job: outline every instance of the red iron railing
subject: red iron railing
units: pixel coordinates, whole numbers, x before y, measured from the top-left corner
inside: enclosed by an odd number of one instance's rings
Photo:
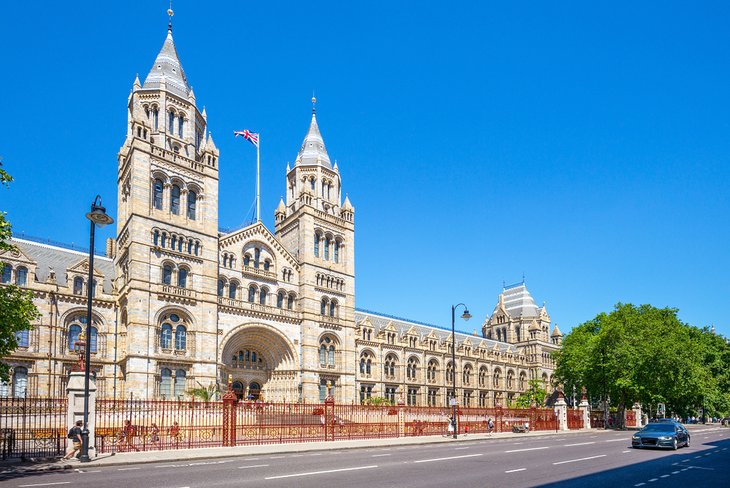
[[[12,458],[22,458],[55,457],[64,454],[67,442],[66,437],[69,428],[66,424],[67,406],[67,399],[0,397],[0,455],[1,459]]]

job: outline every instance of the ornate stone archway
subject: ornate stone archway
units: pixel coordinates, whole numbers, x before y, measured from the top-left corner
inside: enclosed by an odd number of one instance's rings
[[[280,331],[266,324],[248,323],[234,328],[223,338],[221,352],[221,383],[226,384],[230,374],[233,381],[242,385],[237,394],[243,399],[271,401],[278,402],[296,402],[299,398],[298,382],[299,361],[294,345]]]

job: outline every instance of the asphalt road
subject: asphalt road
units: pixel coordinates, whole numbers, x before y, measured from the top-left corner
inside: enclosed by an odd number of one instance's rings
[[[692,426],[692,446],[675,451],[637,450],[630,448],[631,432],[596,432],[538,437],[479,439],[472,442],[340,450],[208,460],[101,467],[85,465],[79,469],[15,476],[10,473],[0,477],[1,486],[24,488],[69,486],[75,488],[110,486],[117,488],[250,487],[397,487],[401,488],[452,487],[464,488],[557,486],[563,487],[620,487],[730,486],[730,428]]]

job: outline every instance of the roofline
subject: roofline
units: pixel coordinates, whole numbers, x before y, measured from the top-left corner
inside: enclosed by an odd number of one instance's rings
[[[21,233],[22,237],[12,236],[10,240],[14,241],[25,242],[43,246],[44,247],[54,249],[59,249],[67,252],[71,252],[87,258],[89,253],[89,248],[76,245],[63,243],[46,238],[42,238]],[[113,259],[100,252],[95,249],[94,254],[97,257],[113,262]]]

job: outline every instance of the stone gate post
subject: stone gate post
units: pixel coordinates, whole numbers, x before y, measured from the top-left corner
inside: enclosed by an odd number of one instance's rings
[[[83,420],[84,414],[84,409],[85,373],[82,371],[71,371],[67,387],[67,418],[65,434],[72,425],[79,420]],[[95,408],[96,392],[95,379],[92,374],[89,379],[89,407],[87,427],[89,431],[89,451],[95,450]],[[65,437],[67,442],[67,449],[71,447],[71,440]]]
[[[635,417],[635,427],[640,428],[643,426],[643,419],[642,408],[641,406],[638,402],[634,404],[632,409],[634,413]]]
[[[582,413],[583,427],[585,429],[591,429],[590,412],[590,406],[587,397],[587,393],[584,387],[582,393],[581,401],[579,407]]]
[[[325,441],[330,440],[334,441],[335,433],[335,426],[336,422],[334,410],[334,398],[332,394],[332,389],[331,382],[327,381],[327,395],[324,401],[324,425]]]
[[[232,447],[236,445],[236,420],[238,397],[232,387],[232,376],[229,374],[228,383],[228,389],[222,397],[223,406],[222,431],[222,443],[224,447]]]
[[[567,403],[566,403],[563,391],[560,388],[558,391],[558,398],[555,402],[555,411],[558,421],[558,426],[559,430],[568,430],[567,415]]]

